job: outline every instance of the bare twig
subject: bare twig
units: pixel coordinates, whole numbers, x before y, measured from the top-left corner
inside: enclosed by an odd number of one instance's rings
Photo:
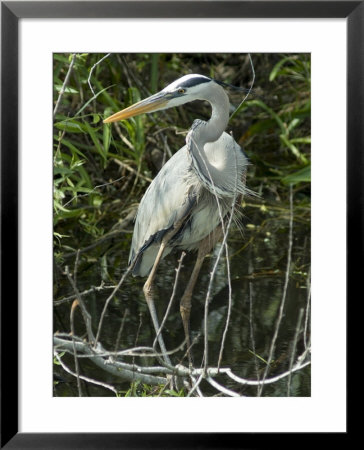
[[[191,397],[194,392],[194,391],[199,389],[199,386],[204,377],[204,372],[200,373],[197,379],[197,380],[191,377],[191,378],[193,381],[193,385],[189,392],[188,391],[187,397]],[[203,370],[205,370],[204,368]]]
[[[293,240],[293,192],[292,185],[290,185],[290,194],[289,198],[290,202],[289,230],[288,237],[288,245],[287,260],[285,280],[279,311],[276,323],[274,332],[271,343],[266,367],[263,375],[262,384],[259,390],[259,396],[261,396],[263,391],[264,381],[266,379],[274,353],[275,345],[277,338],[280,326],[282,320],[286,297],[291,267],[291,259]]]
[[[114,126],[120,139],[122,140],[124,144],[132,150],[135,151],[135,147],[134,146],[125,136],[122,132],[120,127],[118,123],[116,122],[114,122]]]
[[[105,241],[113,238],[123,233],[128,233],[131,231],[123,229],[126,227],[134,220],[136,214],[137,208],[132,208],[126,217],[117,225],[118,229],[110,232],[106,234],[92,244],[79,250],[80,254],[86,252],[99,245]],[[68,258],[74,256],[76,252],[64,253],[63,258]],[[103,287],[106,289],[111,288],[108,286]],[[91,288],[96,290],[99,288]],[[59,301],[65,301],[63,299]],[[83,291],[88,292],[89,291]]]
[[[82,397],[82,391],[80,379],[80,373],[79,364],[74,336],[75,335],[74,326],[74,313],[77,306],[79,305],[78,300],[75,300],[72,305],[71,309],[70,318],[71,331],[73,347],[73,353],[75,366],[77,382],[77,385],[79,397]]]
[[[95,95],[95,93],[92,87],[91,82],[91,76],[93,71],[96,67],[98,65],[107,58],[110,54],[111,53],[108,53],[93,65],[90,70],[88,80],[88,84],[93,95],[94,97]]]
[[[118,333],[114,349],[115,355],[117,352],[119,347],[122,331],[123,331],[126,319],[130,312],[128,308],[126,308],[121,323]]]
[[[308,338],[309,320],[310,314],[311,294],[311,279],[310,281],[311,275],[311,269],[310,269],[307,276],[307,298],[305,316],[303,337],[305,349],[306,348],[308,347]]]
[[[250,338],[252,346],[252,351],[254,355],[254,359],[256,375],[258,380],[259,380],[260,376],[259,375],[259,368],[258,357],[257,359],[255,344],[253,320],[253,311],[252,296],[253,298],[252,289],[252,284],[253,283],[249,282],[249,316],[250,334]]]
[[[179,263],[177,268],[175,269],[176,271],[175,281],[173,287],[171,297],[164,316],[160,326],[153,343],[153,348],[155,348],[157,343],[158,338],[163,329],[165,323],[167,319],[172,305],[174,300],[177,286],[180,272],[182,266],[183,260],[187,253],[183,252],[182,252],[180,258],[178,262]]]
[[[75,345],[79,359],[83,355],[104,370],[118,377],[128,381],[132,381],[139,380],[144,383],[155,385],[166,384],[169,380],[165,377],[151,375],[156,373],[168,375],[174,374],[179,377],[185,377],[189,378],[193,381],[193,385],[187,396],[191,396],[196,391],[204,378],[211,378],[226,375],[240,385],[253,386],[258,386],[275,383],[308,366],[311,361],[305,361],[308,351],[298,357],[297,362],[290,370],[272,378],[267,378],[263,381],[259,380],[251,380],[242,378],[234,374],[230,368],[217,368],[212,367],[208,368],[206,374],[204,368],[196,369],[192,370],[181,365],[171,368],[166,367],[165,365],[157,367],[148,367],[116,361],[114,352],[106,352],[100,344],[96,348],[92,347],[86,342],[75,336],[71,341],[69,335],[63,339],[57,335],[54,338],[54,344],[57,351],[67,351],[72,353]],[[202,395],[201,390],[199,395]]]
[[[132,268],[132,266],[129,266],[122,276],[112,292],[105,302],[105,304],[100,318],[97,332],[95,342],[95,348],[97,344],[98,343],[102,327],[103,322],[106,312],[108,306],[115,294],[119,289],[124,281],[127,275],[128,275]]]
[[[62,206],[65,207],[77,198],[84,197],[86,197],[90,195],[95,192],[99,188],[107,186],[117,182],[124,178],[122,177],[119,178],[110,182],[95,186],[91,191],[83,194],[78,194],[73,197]]]
[[[74,64],[76,56],[76,53],[74,53],[73,52],[72,57],[66,76],[61,89],[53,112],[53,116],[55,117],[59,107],[61,99],[65,91],[69,81],[70,77]]]
[[[218,383],[212,378],[210,376],[206,378],[210,385],[211,385],[216,389],[228,396],[233,397],[240,397],[241,395],[225,387]]]
[[[114,289],[115,287],[114,285],[110,286],[105,286],[103,280],[100,285],[101,286],[94,286],[89,289],[86,290],[79,293],[80,294],[78,295],[83,297],[91,293],[96,292],[97,292],[109,289]],[[54,306],[58,306],[65,303],[72,301],[76,298],[79,297],[75,294],[71,295],[63,298],[59,300],[56,300],[53,302]]]
[[[235,186],[229,219],[225,229],[225,224],[218,195],[212,178],[209,172],[209,169],[205,160],[196,142],[194,142],[203,162],[210,179],[217,204],[219,214],[223,233],[223,243],[218,251],[214,265],[210,275],[209,285],[207,291],[205,302],[204,317],[204,367],[207,368],[208,364],[208,308],[211,295],[212,285],[218,265],[223,249],[225,249],[228,278],[229,291],[227,320],[225,326],[221,343],[218,361],[218,366],[220,366],[226,336],[229,324],[232,301],[231,293],[232,295],[229,260],[227,241],[228,234],[234,214],[235,206],[238,195],[237,187],[238,185],[238,171],[236,170],[235,177]],[[250,54],[249,55],[253,76],[252,82],[248,92],[239,106],[245,102],[253,87],[255,80],[255,75],[254,66]],[[236,161],[236,169],[237,169],[237,159]]]
[[[121,369],[116,362],[108,364],[104,357],[98,356],[97,349],[92,348],[84,342],[75,341],[77,352],[82,352],[89,357],[92,362],[104,370],[119,378],[129,381],[134,381],[137,379],[144,383],[155,385],[165,384],[169,381],[166,378],[140,373],[136,370],[125,368]],[[54,336],[54,344],[59,351],[64,350],[73,351],[73,345],[72,341],[67,341]]]
[[[76,256],[74,265],[74,269],[73,276],[74,284],[77,285],[77,274],[79,262],[80,250],[79,248],[76,253]]]
[[[77,379],[81,379],[87,382],[101,386],[112,391],[117,395],[117,390],[112,386],[103,382],[98,381],[84,376],[80,376],[67,367],[62,360],[57,352],[55,350],[54,354],[56,358],[64,370],[71,375],[75,377],[77,377]]]
[[[251,56],[250,52],[248,55],[252,71],[252,75],[253,75],[251,84],[249,89],[247,93],[241,102],[235,110],[230,117],[230,120],[234,117],[239,110],[242,105],[246,100],[250,94],[253,88],[255,81],[255,71],[253,62]]]
[[[94,341],[94,337],[92,329],[92,324],[91,317],[78,290],[70,273],[69,274],[69,269],[67,265],[65,268],[65,273],[75,292],[85,323],[89,342],[93,342]]]
[[[199,152],[212,185],[213,193],[216,200],[219,216],[223,234],[223,241],[219,249],[211,272],[205,300],[204,315],[204,368],[207,369],[208,365],[208,309],[211,296],[213,282],[221,255],[224,248],[228,252],[226,243],[229,229],[231,225],[234,211],[237,194],[236,190],[237,182],[237,172],[236,170],[235,183],[235,189],[230,216],[227,224],[225,227],[225,223],[220,200],[217,192],[207,164],[201,150],[191,134],[191,139]],[[222,354],[221,350],[219,360]],[[227,257],[227,265],[229,263]]]
[[[297,343],[299,334],[301,329],[301,325],[303,314],[303,309],[302,307],[299,311],[299,315],[298,319],[295,333],[293,343],[292,341],[292,346],[290,360],[289,371],[290,373],[288,377],[287,384],[287,396],[290,396],[291,386],[291,377],[292,379],[291,372],[295,356]]]
[[[230,261],[229,257],[228,246],[225,241],[225,252],[227,273],[229,294],[228,299],[228,308],[225,326],[223,334],[221,341],[220,349],[218,361],[218,367],[220,367],[221,362],[226,338],[230,320],[232,305],[232,288],[231,284]],[[229,221],[226,232],[226,238],[234,215],[238,192],[237,191],[238,182],[237,157],[235,152],[235,163],[236,167],[234,185],[234,196],[232,201],[231,210],[230,214]]]
[[[121,167],[126,169],[130,172],[139,177],[149,182],[152,182],[152,179],[142,174],[138,171],[137,171],[133,168],[124,162],[118,159],[114,158],[114,162],[120,166]]]
[[[230,369],[224,370],[220,368],[220,373],[224,373],[239,384],[251,386],[261,386],[274,383],[287,377],[291,374],[300,370],[311,364],[310,360],[305,362],[296,364],[292,369],[282,373],[274,377],[268,378],[264,380],[252,380],[244,379],[235,375]]]

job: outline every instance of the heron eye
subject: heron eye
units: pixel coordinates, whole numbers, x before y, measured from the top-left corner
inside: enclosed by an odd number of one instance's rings
[[[181,88],[179,89],[178,90],[179,95],[180,94],[184,94],[185,93],[185,89]]]

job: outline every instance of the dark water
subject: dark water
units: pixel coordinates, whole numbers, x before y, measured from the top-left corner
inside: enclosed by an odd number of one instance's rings
[[[283,295],[287,265],[289,209],[277,213],[263,212],[257,207],[247,207],[244,222],[244,235],[233,229],[229,236],[229,249],[231,280],[231,314],[220,367],[230,367],[234,373],[240,377],[252,379],[262,378],[265,368]],[[289,281],[286,294],[284,311],[278,334],[269,377],[279,374],[289,369],[292,350],[298,355],[304,351],[304,341],[309,339],[309,319],[304,333],[303,329],[308,305],[308,285],[310,257],[310,230],[308,221],[293,220],[293,241]],[[129,276],[115,297],[109,304],[100,339],[105,349],[114,350],[121,324],[123,325],[118,348],[122,349],[142,345],[150,346],[154,339],[154,333],[142,290],[144,279]],[[100,284],[103,278],[107,284],[115,284],[123,272],[128,256],[130,235],[124,241],[111,242],[104,251],[104,255],[93,262],[80,260],[77,288],[81,291]],[[229,289],[224,251],[213,282],[208,318],[209,366],[217,366],[228,311]],[[197,341],[193,348],[194,367],[201,366],[204,347],[204,307],[211,271],[219,247],[205,261],[193,297],[191,316],[191,334]],[[188,281],[194,262],[195,254],[187,254],[181,271],[175,300],[165,326],[163,334],[167,349],[179,348],[185,337],[179,312],[179,300]],[[171,296],[179,254],[172,254],[163,260],[158,270],[155,292],[158,315],[162,317]],[[123,393],[130,388],[130,383],[123,383],[98,368],[86,359],[80,359],[80,371],[85,375],[111,384]],[[291,376],[289,396],[310,396],[310,365]],[[85,296],[85,301],[92,316],[95,330],[106,298],[110,293],[110,289]],[[61,378],[55,388],[54,396],[78,396],[76,382],[57,366],[55,371]],[[55,307],[54,331],[70,331],[70,302]],[[265,387],[262,396],[288,396],[287,377],[278,382]],[[227,377],[221,377],[216,381],[243,395],[257,396],[257,388],[239,386]],[[72,289],[66,279],[57,276],[55,298],[59,299],[72,294]],[[110,390],[84,383],[84,395],[97,396],[114,395]],[[172,356],[172,362],[188,365],[183,348]],[[76,332],[80,337],[84,332],[81,316],[76,313]],[[206,384],[201,386],[205,395],[216,395],[218,392]],[[139,360],[135,363],[152,365],[152,359]],[[73,357],[66,355],[64,361],[73,367]],[[297,328],[301,308],[303,313],[299,334]],[[297,335],[297,346],[292,347]]]

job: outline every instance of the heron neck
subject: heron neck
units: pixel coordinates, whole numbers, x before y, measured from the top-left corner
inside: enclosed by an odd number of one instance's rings
[[[213,91],[210,95],[208,101],[211,105],[212,111],[210,119],[206,122],[204,127],[200,129],[200,139],[201,143],[213,142],[219,139],[219,138],[225,130],[227,126],[229,119],[229,100],[227,95],[221,86],[215,85],[215,89]]]
[[[188,151],[190,156],[193,169],[195,173],[205,187],[211,192],[224,196],[227,192],[224,188],[225,182],[221,167],[219,159],[224,160],[226,155],[222,149],[214,154],[214,162],[210,161],[209,156],[206,152],[205,144],[215,142],[220,138],[227,126],[229,118],[229,100],[225,92],[220,86],[216,86],[212,93],[210,91],[208,100],[212,108],[211,118],[207,121],[196,120],[193,124],[186,140]]]

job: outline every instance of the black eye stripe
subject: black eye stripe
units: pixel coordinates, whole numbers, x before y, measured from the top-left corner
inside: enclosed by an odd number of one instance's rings
[[[202,77],[202,76],[200,77],[192,77],[189,79],[183,82],[180,86],[181,88],[185,88],[192,87],[196,85],[211,81],[211,79],[206,77]]]

